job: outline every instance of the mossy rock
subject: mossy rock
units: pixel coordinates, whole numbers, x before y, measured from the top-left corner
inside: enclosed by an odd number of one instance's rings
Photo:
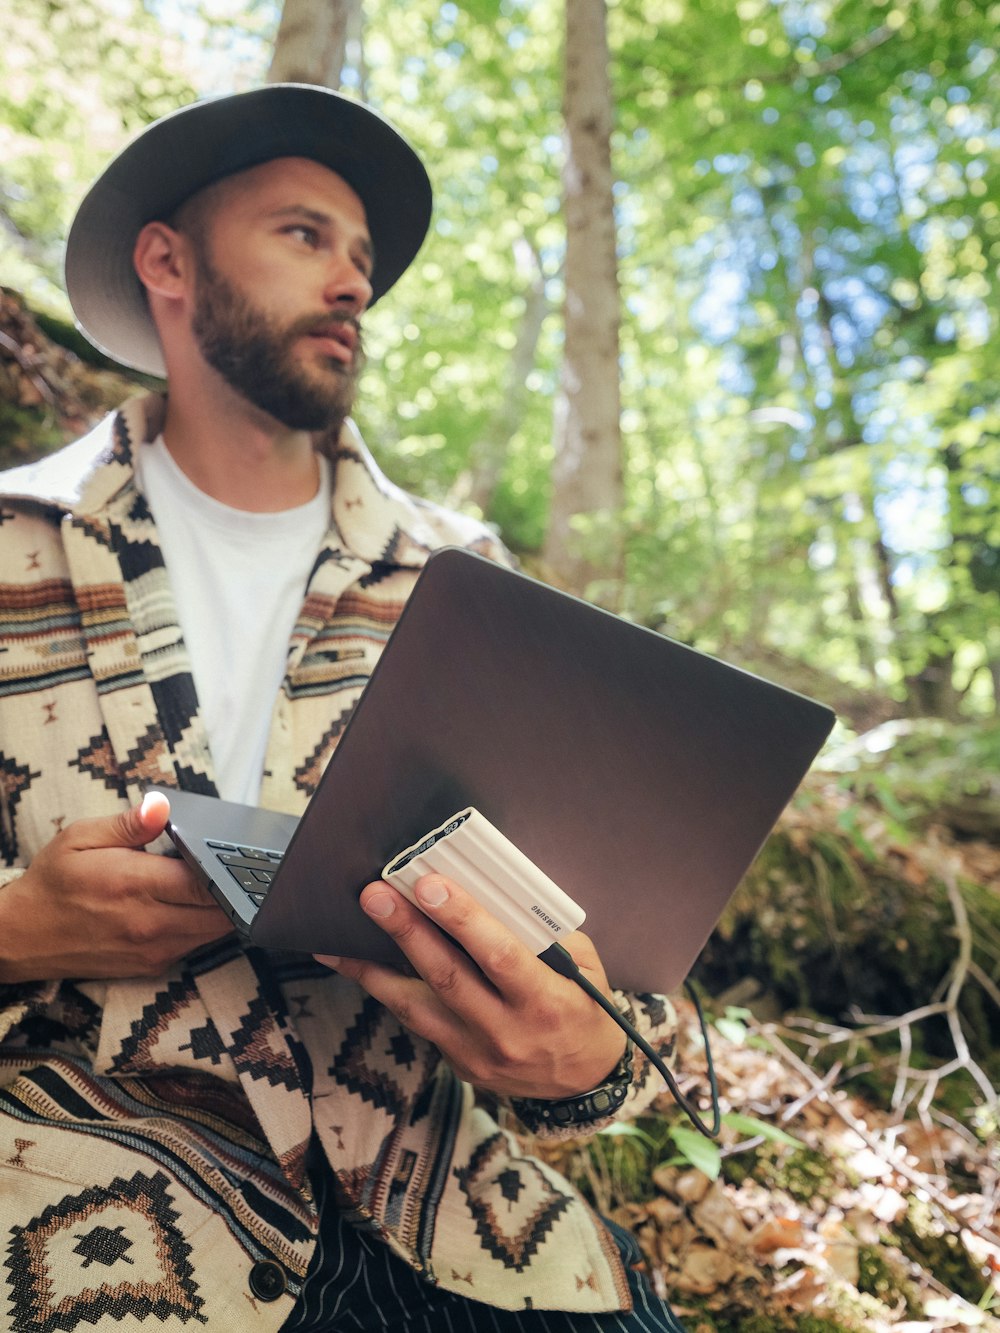
[[[769,840],[700,957],[693,975],[710,994],[719,994],[750,977],[786,1011],[810,1012],[847,1021],[851,1011],[901,1015],[926,1004],[955,963],[958,950],[953,909],[945,885],[930,877],[918,884],[882,863],[868,864],[849,838],[831,830],[819,832],[807,842],[780,828]],[[974,1057],[984,1064],[996,1060],[1000,1042],[1000,1011],[971,980],[961,991],[960,1014]],[[994,963],[979,940],[1000,935],[1000,895],[983,884],[963,883],[961,889],[973,930],[973,957],[988,975]],[[954,1053],[944,1018],[921,1023],[918,1038],[931,1065]]]
[[[902,1302],[909,1317],[915,1319],[923,1313],[916,1289],[906,1276],[899,1261],[894,1263],[888,1258],[884,1247],[873,1245],[859,1247],[858,1258],[859,1276],[857,1286],[859,1292],[873,1297],[887,1307],[894,1308]]]
[[[50,316],[38,316],[27,308],[19,294],[0,285],[0,429],[0,469],[31,461],[83,433],[111,408],[136,391],[141,383],[95,351],[82,360],[88,346],[71,326]]]
[[[66,441],[66,434],[58,420],[54,419],[51,413],[43,410],[18,406],[0,399],[0,467],[4,468],[28,462],[61,446]]]
[[[726,1182],[738,1186],[749,1177],[771,1190],[782,1190],[798,1202],[809,1203],[817,1199],[830,1199],[843,1184],[839,1164],[823,1153],[807,1147],[792,1149],[773,1144],[765,1144],[758,1148],[729,1156],[723,1159],[722,1176]]]
[[[982,1297],[987,1284],[979,1265],[970,1256],[959,1235],[943,1227],[927,1207],[915,1200],[910,1203],[906,1214],[895,1226],[894,1233],[905,1256],[931,1274],[945,1287],[973,1305],[977,1305]]]
[[[691,1333],[858,1333],[858,1325],[846,1325],[833,1319],[809,1314],[796,1314],[789,1312],[766,1312],[748,1313],[744,1310],[735,1309],[722,1312],[695,1307],[697,1313],[685,1315],[684,1326]]]
[[[934,856],[927,835],[933,829],[934,849],[952,847],[958,852],[970,836],[967,817],[972,811],[979,844],[1000,846],[1000,723],[949,724],[935,718],[886,724],[875,739],[863,736],[827,761],[827,770],[814,773],[801,790],[790,813],[768,841],[699,959],[694,975],[714,995],[753,978],[780,1008],[845,1019],[851,1011],[899,1015],[926,1004],[955,963],[958,952],[954,911],[945,882],[933,874]],[[1000,939],[1000,895],[995,884],[969,878],[959,883],[973,941],[973,959],[988,976],[994,973],[996,940]],[[972,979],[962,989],[960,1013],[974,1056],[995,1079],[1000,1075],[1000,1010]],[[922,1023],[914,1035],[931,1065],[954,1054],[944,1019]]]

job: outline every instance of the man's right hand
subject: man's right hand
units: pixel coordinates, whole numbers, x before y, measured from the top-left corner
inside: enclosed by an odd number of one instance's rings
[[[196,947],[227,935],[232,924],[180,859],[147,854],[142,849],[162,833],[169,817],[169,801],[161,793],[148,793],[141,805],[111,817],[78,820],[65,828],[40,851],[23,874],[0,889],[0,983],[66,978],[95,979],[155,976]]]

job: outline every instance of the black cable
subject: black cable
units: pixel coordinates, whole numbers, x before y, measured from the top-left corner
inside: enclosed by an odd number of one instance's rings
[[[569,952],[556,942],[538,955],[551,969],[575,982],[608,1014],[646,1056],[666,1082],[672,1095],[699,1132],[712,1140],[718,1136],[721,1125],[721,1117],[716,1076],[712,1059],[706,1021],[697,995],[690,983],[685,981],[685,988],[693,1002],[698,1016],[705,1047],[712,1108],[712,1123],[711,1128],[702,1118],[698,1111],[681,1091],[672,1073],[655,1050],[635,1029],[608,998],[582,973]]]

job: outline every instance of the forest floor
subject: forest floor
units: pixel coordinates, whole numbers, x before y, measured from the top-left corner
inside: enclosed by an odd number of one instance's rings
[[[724,1114],[719,1146],[688,1128],[667,1093],[660,1097],[652,1115],[609,1135],[541,1148],[544,1157],[576,1181],[599,1209],[631,1229],[642,1244],[647,1272],[693,1333],[837,1333],[841,1330],[904,1333],[975,1329],[1000,1333],[1000,1109],[992,1085],[966,1044],[956,1011],[962,989],[984,982],[993,1004],[1000,1006],[1000,989],[973,964],[969,925],[959,920],[951,933],[955,962],[925,1006],[891,1017],[857,1014],[847,1021],[821,1019],[814,1013],[778,1012],[774,999],[751,981],[705,1003],[716,1014],[709,1040]],[[914,880],[936,873],[954,886],[976,882],[1000,896],[1000,841],[954,838],[938,828],[904,853]],[[708,1080],[704,1045],[693,1005],[680,1000],[675,1072],[686,1095],[707,1107]],[[915,1031],[928,1016],[951,1021],[952,1052],[936,1060],[917,1057]],[[793,809],[784,820],[804,839],[830,818],[830,807],[812,803],[805,818]]]

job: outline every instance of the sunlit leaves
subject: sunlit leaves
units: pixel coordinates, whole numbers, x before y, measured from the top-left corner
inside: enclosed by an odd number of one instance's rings
[[[192,96],[180,43],[166,39],[139,0],[102,5],[82,0],[6,0],[0,49],[0,225],[0,262],[5,282],[19,282],[37,302],[58,306],[61,242],[83,185],[123,143],[128,133]]]
[[[997,624],[1000,535],[1000,384],[994,364],[1000,314],[1000,65],[995,50],[1000,8],[977,0],[617,0],[608,13],[616,107],[612,146],[624,323],[621,357],[630,615],[769,670],[800,663],[900,701],[927,658],[950,655],[964,707],[991,707],[988,667],[1000,660]],[[442,499],[458,497],[471,460],[508,405],[511,361],[540,263],[548,306],[507,441],[491,516],[519,548],[539,547],[545,532],[555,388],[561,352],[561,0],[365,1],[364,61],[347,80],[404,129],[427,160],[437,193],[434,224],[421,258],[370,318],[370,362],[358,415],[367,438],[399,482]],[[3,276],[51,298],[58,280],[60,236],[87,177],[133,126],[186,98],[188,81],[208,92],[263,76],[279,5],[222,0],[8,1],[0,60],[0,198]]]

